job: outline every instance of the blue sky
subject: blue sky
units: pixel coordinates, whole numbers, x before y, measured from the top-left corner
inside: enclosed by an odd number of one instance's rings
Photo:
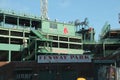
[[[80,19],[78,20],[82,21],[87,17],[89,21],[89,24],[90,26],[95,28],[96,34],[96,40],[98,40],[98,37],[100,33],[102,28],[106,21],[110,23],[112,28],[116,29],[120,29],[120,24],[118,24],[118,13],[120,13],[120,0],[48,0],[48,15],[51,20],[58,19],[58,21],[63,22],[75,21],[76,19]],[[25,13],[34,15],[39,16],[40,16],[40,0],[0,0],[0,8],[2,9],[9,10],[13,10],[19,13]]]

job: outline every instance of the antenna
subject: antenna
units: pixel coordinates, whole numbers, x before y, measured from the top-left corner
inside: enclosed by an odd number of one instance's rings
[[[44,19],[48,19],[48,0],[40,0],[41,6],[41,17]]]

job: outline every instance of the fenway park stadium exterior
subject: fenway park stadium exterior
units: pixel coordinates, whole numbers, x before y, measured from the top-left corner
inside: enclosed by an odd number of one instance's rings
[[[94,28],[90,27],[84,23],[87,23],[84,21],[80,24],[78,20],[74,22],[63,23],[56,20],[53,21],[48,19],[44,19],[40,17],[33,16],[24,14],[20,14],[13,12],[11,12],[0,10],[0,80],[83,80],[80,78],[83,78],[87,80],[119,80],[119,76],[118,76],[120,73],[119,66],[120,40],[120,30],[118,29],[112,29],[110,28],[110,24],[106,23],[103,27],[100,37],[100,39],[97,43],[94,39],[95,32]]]

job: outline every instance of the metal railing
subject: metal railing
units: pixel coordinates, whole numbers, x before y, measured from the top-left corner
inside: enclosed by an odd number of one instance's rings
[[[104,37],[106,33],[110,31],[110,24],[106,23],[105,24],[102,29],[101,36],[102,37]]]

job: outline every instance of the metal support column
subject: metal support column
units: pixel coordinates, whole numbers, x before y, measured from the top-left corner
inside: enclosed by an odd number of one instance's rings
[[[35,56],[35,60],[37,60],[37,40],[35,40],[35,47],[34,52]]]
[[[11,44],[11,40],[10,36],[11,34],[11,30],[9,28],[9,46]],[[11,59],[11,50],[9,50],[9,55],[8,60],[10,63]]]
[[[93,28],[90,33],[90,37],[91,35],[90,40],[91,41],[93,41],[93,35],[94,33]]]
[[[3,18],[3,28],[5,25],[5,21],[6,15],[4,13]]]
[[[28,42],[29,40],[28,45],[28,54],[30,55],[31,54],[30,51],[30,46],[31,40],[30,42],[31,38],[29,34],[29,38]]]
[[[30,31],[32,28],[32,20],[30,18]]]
[[[60,42],[58,42],[58,48],[60,48]],[[60,36],[58,36],[58,41],[60,41]]]
[[[105,58],[105,42],[103,42],[103,55]]]
[[[52,53],[52,42],[50,42],[50,50]]]
[[[19,17],[17,17],[17,29],[19,26]]]
[[[11,62],[11,50],[9,50],[9,54],[8,61]]]
[[[70,43],[68,43],[68,49],[70,49]],[[69,38],[70,39],[68,36],[68,42],[70,42]]]

